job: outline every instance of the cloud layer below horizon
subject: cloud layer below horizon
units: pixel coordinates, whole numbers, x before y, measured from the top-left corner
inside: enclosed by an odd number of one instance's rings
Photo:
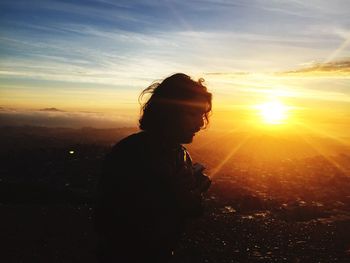
[[[0,127],[9,126],[39,126],[55,128],[59,127],[64,128],[78,128],[91,127],[104,129],[109,128],[132,127],[137,127],[137,120],[133,115],[124,113],[120,114],[109,115],[101,113],[91,112],[81,112],[65,111],[57,109],[24,110],[2,108],[0,111]]]

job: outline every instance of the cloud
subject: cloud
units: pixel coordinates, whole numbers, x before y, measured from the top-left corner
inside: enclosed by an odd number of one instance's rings
[[[287,76],[294,77],[292,76],[299,77],[303,76],[334,77],[350,77],[350,58],[344,58],[339,60],[330,62],[316,62],[304,63],[304,68],[298,68],[293,70],[276,72],[264,73],[265,77],[282,77]],[[252,72],[246,71],[233,71],[231,72],[209,72],[203,73],[208,76],[230,78],[241,77],[246,77],[259,75],[259,73]]]
[[[328,4],[306,4],[296,0],[286,3],[279,1],[229,1],[225,0],[187,1],[120,1],[105,0],[97,1],[46,1],[40,0],[30,5],[24,5],[11,1],[5,1],[4,6],[12,7],[15,11],[7,16],[1,29],[0,47],[3,51],[1,56],[0,77],[17,78],[26,78],[109,84],[122,82],[126,84],[134,81],[135,76],[144,79],[158,77],[178,70],[217,71],[231,69],[246,70],[276,68],[285,64],[295,64],[323,56],[338,47],[339,36],[328,30],[321,31],[327,23],[318,20],[306,25],[303,19],[298,20],[293,16],[285,16],[285,12],[299,15],[303,9],[307,17],[313,13],[315,7]],[[20,12],[27,11],[28,15],[24,16],[17,15],[16,10]],[[33,13],[39,20],[28,19]],[[346,28],[334,23],[333,28]],[[321,10],[335,10],[328,7]],[[310,25],[318,26],[310,29]],[[339,10],[348,10],[344,7]],[[270,15],[266,15],[266,9]]]
[[[261,59],[261,53],[272,58],[277,51],[281,52],[291,46],[300,54],[306,48],[309,53],[313,53],[306,47],[310,46],[314,47],[314,42],[321,42],[325,39],[313,37],[313,41],[304,36],[281,38],[277,36],[255,33],[231,32],[180,31],[170,34],[166,32],[138,33],[121,30],[100,29],[95,26],[70,23],[72,24],[56,24],[55,28],[76,33],[72,42],[70,36],[64,36],[58,39],[45,38],[41,40],[24,39],[14,36],[0,38],[4,47],[11,50],[11,54],[16,53],[16,56],[3,56],[0,68],[0,75],[5,77],[20,78],[31,78],[49,80],[62,80],[71,82],[102,83],[106,84],[117,83],[131,83],[130,78],[136,77],[143,79],[158,77],[180,69],[184,70],[197,68],[200,64],[203,71],[220,70],[227,68],[236,68],[243,72],[251,67],[266,68],[284,61],[277,56],[273,59]],[[254,43],[259,43],[259,47],[254,46]],[[152,72],[144,71],[151,68]],[[40,62],[33,64],[33,60]],[[232,48],[233,42],[236,48]]]
[[[350,77],[350,57],[345,59],[324,63],[320,62],[316,62],[310,63],[312,64],[308,66],[303,68],[290,71],[283,72],[277,73],[277,75],[281,75],[300,76],[298,75],[306,76],[310,75],[311,76],[317,75],[318,76],[332,77],[333,76],[346,77]]]
[[[39,111],[43,111],[58,112],[63,112],[65,111],[52,107],[50,108],[44,108],[39,110]]]
[[[77,112],[65,111],[54,108],[55,107],[36,110],[20,110],[1,107],[0,110],[0,126],[23,126],[27,125],[34,126],[55,127],[72,128],[92,127],[97,128],[107,128],[128,127],[132,127],[136,126],[136,120],[127,114],[109,115],[93,112]]]
[[[252,74],[250,72],[238,71],[236,72],[225,73],[223,72],[210,72],[204,73],[205,75],[210,76],[225,76],[229,75],[233,77],[233,76],[237,76],[239,77],[248,75]]]

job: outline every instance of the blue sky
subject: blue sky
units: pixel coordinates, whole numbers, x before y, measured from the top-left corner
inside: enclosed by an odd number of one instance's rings
[[[158,78],[177,70],[188,70],[196,72],[217,71],[277,70],[292,69],[314,60],[320,61],[327,60],[338,47],[350,37],[350,3],[345,1],[275,1],[54,1],[1,1],[1,42],[0,49],[2,61],[1,70],[8,69],[30,74],[32,69],[42,77],[53,74],[50,69],[61,69],[61,73],[69,75],[78,82],[79,73],[94,73],[99,81],[109,83],[108,79],[101,79],[110,73],[116,77],[132,77]],[[349,57],[349,48],[339,53],[336,57]],[[91,76],[80,81],[97,81]],[[39,62],[34,66],[33,61]]]
[[[75,101],[78,108],[100,111],[116,109],[120,105],[135,105],[138,93],[153,81],[177,72],[184,72],[196,77],[204,76],[214,86],[217,97],[225,99],[231,90],[236,96],[244,85],[239,88],[239,82],[249,86],[258,79],[227,81],[230,77],[218,79],[207,73],[234,74],[238,72],[246,72],[256,74],[290,71],[311,67],[315,62],[324,63],[332,63],[338,60],[348,61],[350,57],[350,1],[303,1],[299,0],[285,1],[234,1],[218,0],[196,1],[115,1],[110,0],[82,1],[10,1],[3,0],[0,4],[0,107],[35,108],[55,107],[73,110]],[[345,88],[349,83],[349,66],[347,66],[342,77],[336,79],[335,91],[346,95],[348,100],[350,91]]]

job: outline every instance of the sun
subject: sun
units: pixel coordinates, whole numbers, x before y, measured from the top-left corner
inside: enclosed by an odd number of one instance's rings
[[[288,107],[279,101],[272,101],[262,104],[258,105],[257,108],[258,109],[264,123],[274,125],[281,124],[285,122],[287,118],[287,113]]]

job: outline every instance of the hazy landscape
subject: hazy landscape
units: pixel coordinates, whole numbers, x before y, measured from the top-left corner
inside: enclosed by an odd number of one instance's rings
[[[252,135],[235,132],[218,132],[207,130],[200,133],[188,147],[195,162],[202,162],[207,168],[207,173],[214,181],[205,199],[206,214],[192,224],[184,236],[182,244],[173,262],[348,262],[350,257],[350,158],[348,146],[328,138],[305,136],[301,139],[296,136],[260,133]],[[0,228],[4,262],[96,262],[94,257],[96,237],[92,227],[93,199],[103,157],[114,143],[123,137],[138,130],[134,128],[104,129],[85,128],[77,129],[24,126],[26,127],[0,127],[1,154],[0,201],[1,221]]]

